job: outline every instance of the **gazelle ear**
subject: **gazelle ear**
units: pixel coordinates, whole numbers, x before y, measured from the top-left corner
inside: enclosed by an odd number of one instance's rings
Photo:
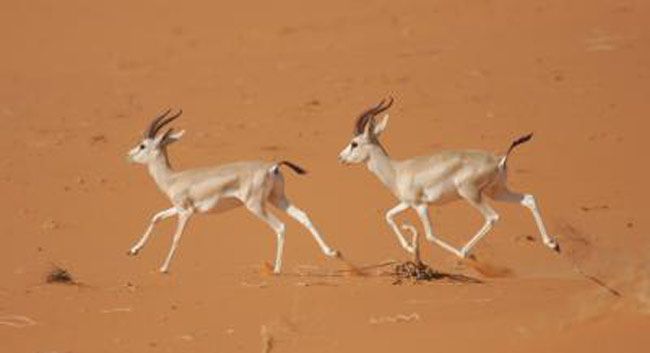
[[[175,141],[179,140],[185,133],[185,130],[180,130],[180,131],[173,133],[172,132],[169,136],[169,138],[174,140]]]
[[[162,146],[166,146],[172,143],[177,141],[185,134],[185,130],[182,130],[177,132],[173,132],[173,129],[169,129],[166,133],[157,137],[157,141],[156,141],[162,148]]]
[[[389,118],[389,114],[385,114],[379,122],[375,124],[373,124],[373,133],[375,136],[379,136],[385,129],[387,125]]]

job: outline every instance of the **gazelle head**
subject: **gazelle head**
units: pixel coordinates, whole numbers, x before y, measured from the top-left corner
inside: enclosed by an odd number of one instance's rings
[[[386,128],[389,116],[388,113],[384,115],[379,122],[375,122],[375,117],[389,108],[394,102],[393,98],[389,97],[388,102],[384,99],[377,105],[365,111],[357,118],[353,133],[353,137],[350,142],[339,155],[338,160],[345,164],[354,164],[363,163],[368,160],[371,150],[378,147],[385,152],[378,139],[380,135]]]
[[[143,140],[128,152],[128,157],[129,161],[142,164],[146,164],[155,159],[160,155],[165,153],[165,148],[170,144],[180,139],[185,131],[174,132],[173,128],[169,128],[164,134],[156,135],[163,127],[183,114],[181,109],[174,115],[167,117],[172,110],[169,109],[154,119],[153,119],[149,126],[144,132]]]

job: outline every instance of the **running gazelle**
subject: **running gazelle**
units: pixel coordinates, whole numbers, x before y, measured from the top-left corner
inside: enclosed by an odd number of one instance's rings
[[[531,140],[532,134],[521,137],[513,142],[505,154],[497,155],[485,151],[463,150],[445,151],[431,155],[397,161],[390,158],[378,139],[388,124],[388,114],[384,115],[379,122],[375,120],[376,116],[385,111],[394,103],[392,97],[363,112],[356,120],[352,139],[339,156],[339,161],[345,164],[357,164],[364,163],[397,198],[400,202],[387,212],[385,216],[387,222],[396,235],[401,246],[407,251],[415,254],[417,250],[417,235],[413,235],[413,241],[409,244],[394,219],[397,214],[411,208],[415,210],[421,220],[427,240],[438,245],[461,258],[466,258],[474,247],[492,228],[500,217],[485,200],[487,199],[520,204],[531,211],[545,245],[559,253],[559,244],[547,232],[533,195],[513,192],[507,187],[507,160],[514,147]],[[461,248],[457,249],[439,238],[434,234],[428,214],[428,205],[433,204],[442,204],[459,199],[464,199],[483,215],[485,222],[475,235]],[[404,227],[412,231],[413,227]]]
[[[241,206],[245,207],[253,214],[268,224],[277,235],[277,245],[274,272],[281,273],[285,227],[283,223],[267,210],[267,202],[285,212],[308,229],[326,256],[336,257],[339,253],[328,246],[305,212],[293,205],[285,195],[284,180],[280,167],[285,165],[298,174],[306,174],[305,170],[295,164],[288,161],[275,162],[255,161],[242,161],[211,167],[181,171],[173,171],[167,155],[167,147],[181,138],[185,131],[174,132],[172,127],[162,134],[157,134],[162,128],[180,116],[182,111],[168,117],[170,109],[152,121],[145,131],[142,141],[127,153],[130,161],[146,165],[151,176],[159,188],[171,201],[172,207],[157,213],[153,216],[147,229],[137,243],[127,252],[131,255],[136,255],[143,247],[149,238],[155,224],[164,219],[174,216],[178,216],[178,222],[170,250],[160,270],[163,274],[169,270],[169,266],[187,222],[194,213],[217,213]]]

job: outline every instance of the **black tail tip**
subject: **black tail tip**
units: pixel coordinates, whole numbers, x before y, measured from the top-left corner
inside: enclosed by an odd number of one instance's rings
[[[303,168],[299,166],[298,165],[288,161],[282,161],[278,164],[280,165],[284,165],[288,166],[291,169],[297,174],[302,175],[307,174],[307,171]]]
[[[532,139],[533,135],[532,131],[531,133],[528,134],[521,137],[514,142],[515,144],[519,144],[527,142]]]

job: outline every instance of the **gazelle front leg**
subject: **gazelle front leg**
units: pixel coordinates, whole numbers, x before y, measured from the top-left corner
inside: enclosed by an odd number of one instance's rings
[[[415,252],[415,248],[418,244],[413,244],[409,245],[407,240],[405,238],[394,220],[394,218],[397,214],[402,212],[410,207],[407,203],[402,202],[396,206],[388,211],[385,216],[386,221],[390,226],[396,235],[401,246],[407,251],[412,254],[416,253]]]
[[[193,212],[192,210],[184,209],[178,211],[178,222],[176,231],[173,237],[172,244],[169,252],[163,264],[160,269],[160,272],[167,273],[171,262],[179,242],[182,234],[189,219]]]
[[[160,221],[175,215],[178,213],[176,207],[173,207],[159,212],[153,216],[149,225],[144,234],[140,239],[126,254],[133,255],[137,255],[140,250],[144,247],[150,236],[156,223]]]
[[[428,206],[425,204],[421,204],[414,207],[423,225],[425,233],[426,239],[430,242],[432,242],[438,245],[444,249],[456,255],[456,256],[463,257],[462,253],[458,250],[452,246],[438,238],[434,235],[429,217],[428,210]]]
[[[485,220],[484,224],[474,236],[461,250],[461,257],[466,257],[474,246],[492,229],[495,223],[499,220],[499,216],[485,201],[481,192],[471,185],[458,189],[460,195],[479,211],[483,214]]]

